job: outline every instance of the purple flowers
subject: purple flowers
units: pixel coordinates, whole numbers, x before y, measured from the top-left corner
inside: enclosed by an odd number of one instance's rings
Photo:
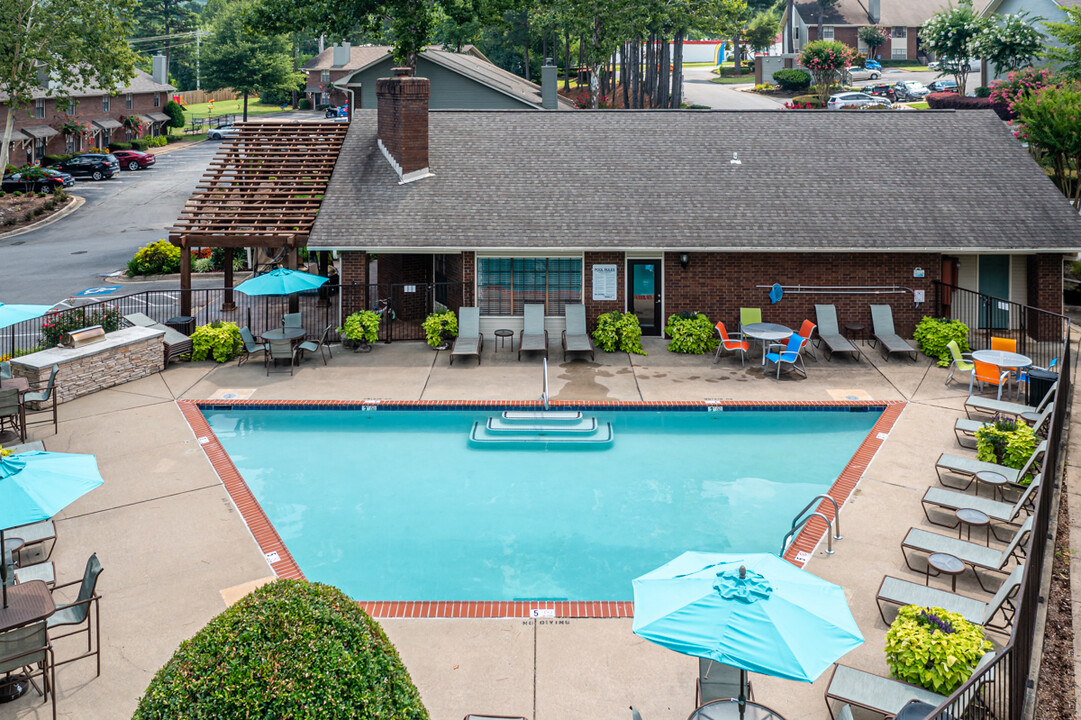
[[[951,623],[940,618],[928,609],[924,609],[916,619],[922,625],[930,626],[932,634],[936,629],[944,634],[952,634],[956,632]]]

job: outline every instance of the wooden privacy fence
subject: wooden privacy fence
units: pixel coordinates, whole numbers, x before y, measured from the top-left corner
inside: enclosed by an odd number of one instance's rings
[[[236,95],[235,91],[231,88],[226,88],[210,92],[202,90],[192,90],[172,93],[175,95],[179,95],[181,104],[185,105],[206,103],[212,100],[219,102],[235,99]]]

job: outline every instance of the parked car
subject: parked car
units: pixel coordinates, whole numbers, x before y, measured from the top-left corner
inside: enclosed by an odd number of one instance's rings
[[[901,81],[894,84],[895,100],[904,102],[924,99],[931,91],[922,83],[918,81]]]
[[[61,172],[51,168],[41,168],[41,177],[32,177],[38,173],[28,173],[27,178],[23,180],[23,173],[14,173],[3,177],[0,187],[4,192],[51,192],[60,187],[72,187],[75,183],[74,177],[69,174]]]
[[[209,129],[207,134],[208,140],[221,140],[231,138],[238,134],[239,128],[232,125],[226,125],[219,127]]]
[[[934,81],[927,86],[930,92],[936,93],[939,92],[948,92],[957,93],[958,89],[956,81],[952,79],[945,78],[941,78]]]
[[[874,83],[862,87],[861,91],[868,94],[886,98],[892,102],[895,98],[895,93],[892,85],[885,83]]]
[[[874,106],[888,108],[892,108],[892,103],[886,98],[868,94],[861,92],[848,92],[834,95],[830,97],[827,103],[827,108],[835,110],[849,108],[857,108],[867,106]]]
[[[845,73],[845,82],[850,83],[855,80],[866,80],[864,79],[877,80],[881,75],[881,70],[864,67],[848,67]]]
[[[111,153],[118,158],[121,169],[131,170],[132,171],[149,167],[157,162],[154,154],[133,150],[118,150]]]
[[[880,72],[882,71],[882,67],[880,62],[876,60],[872,59],[866,59],[864,62],[864,67],[870,69],[876,70]]]
[[[328,106],[325,112],[325,117],[328,119],[343,118],[348,118],[348,105],[343,105],[339,106]]]
[[[110,178],[119,173],[119,162],[116,156],[112,154],[91,153],[75,156],[54,166],[56,170],[69,174],[75,177],[89,177],[96,181]]]

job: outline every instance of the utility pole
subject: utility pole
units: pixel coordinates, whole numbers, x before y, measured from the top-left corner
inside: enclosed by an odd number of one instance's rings
[[[196,29],[196,36],[196,90],[200,90],[200,39],[202,34],[202,30]]]

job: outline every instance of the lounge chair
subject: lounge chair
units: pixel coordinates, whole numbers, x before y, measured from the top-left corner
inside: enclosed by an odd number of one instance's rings
[[[332,329],[330,326],[326,327],[321,336],[317,341],[310,341],[302,342],[298,347],[298,352],[309,352],[314,353],[318,351],[323,359],[325,367],[327,364],[327,357],[329,354],[332,359],[332,355],[329,345],[329,335]]]
[[[954,375],[957,370],[964,372],[970,372],[975,368],[970,353],[962,353],[956,340],[951,340],[946,344],[952,359],[948,370],[948,374],[945,383],[948,386]]]
[[[273,368],[274,372],[285,372],[284,370],[278,371],[277,366],[278,361],[288,361],[288,372],[292,376],[294,365],[296,364],[298,349],[294,348],[291,340],[271,340],[266,343],[266,370],[268,377],[271,373]]]
[[[448,364],[453,365],[455,356],[475,356],[480,364],[483,345],[483,334],[480,333],[479,308],[475,307],[460,307],[459,312],[459,333],[452,348]]]
[[[544,304],[524,304],[524,322],[520,337],[518,356],[519,361],[522,352],[541,351],[545,353],[545,358],[548,359],[548,333],[544,326]]]
[[[567,352],[590,352],[591,360],[595,360],[595,352],[594,347],[587,331],[585,308],[584,304],[567,304],[565,308],[565,316],[566,328],[562,334],[563,357],[566,362]]]
[[[872,348],[876,342],[882,345],[883,354],[886,360],[893,354],[911,354],[914,362],[917,358],[917,351],[895,332],[891,307],[887,305],[870,305],[873,328]]]
[[[912,566],[909,554],[906,550],[925,554],[942,553],[953,555],[963,563],[972,567],[975,576],[982,589],[989,591],[983,584],[977,569],[981,569],[1001,573],[1006,572],[1005,567],[1012,557],[1021,562],[1024,554],[1024,549],[1021,544],[1032,528],[1033,518],[1029,517],[1015,533],[1006,548],[1000,551],[981,544],[944,536],[917,528],[912,528],[902,542],[901,547],[906,564],[909,568],[922,574],[926,573],[927,566]]]
[[[251,355],[258,352],[265,352],[265,345],[256,341],[249,328],[245,325],[240,331],[243,343],[243,348],[238,360],[238,366],[250,358]]]
[[[50,519],[38,522],[7,529],[4,533],[9,537],[17,537],[23,540],[23,545],[16,553],[16,558],[20,566],[27,566],[48,561],[57,541],[57,537],[54,524]]]
[[[21,672],[39,694],[43,695],[43,703],[52,700],[52,719],[56,720],[56,701],[55,666],[51,644],[48,635],[46,621],[42,620],[25,626],[16,628],[0,634],[0,674],[9,675],[15,672]],[[38,687],[34,680],[38,676],[42,681],[42,688]]]
[[[30,425],[49,423],[49,419],[34,421],[29,421],[28,416],[51,412],[51,421],[54,426],[54,433],[58,431],[58,401],[56,389],[56,379],[59,372],[59,366],[54,364],[50,370],[49,377],[44,387],[39,387],[33,391],[22,393],[23,414],[22,418],[24,435]],[[30,403],[37,403],[42,409],[36,410],[30,409]]]
[[[841,334],[838,325],[835,306],[831,305],[815,305],[816,313],[818,334],[817,339],[820,346],[824,345],[829,354],[827,359],[831,359],[834,354],[838,353],[854,355],[858,361],[861,354],[860,350]]]
[[[55,663],[55,665],[67,664],[94,655],[97,659],[97,675],[100,676],[100,620],[98,608],[99,596],[96,592],[96,585],[103,568],[94,553],[88,559],[82,580],[56,586],[55,591],[79,584],[79,591],[75,602],[64,604],[58,604],[55,612],[47,620],[47,625],[50,631],[50,641],[87,632],[87,651],[75,657]],[[58,635],[52,632],[55,627],[81,626],[85,623],[86,627],[74,630]],[[93,650],[91,642],[94,626],[96,626],[98,642]],[[92,622],[90,610],[92,605],[94,610]]]
[[[1006,503],[987,498],[973,496],[966,493],[934,487],[928,488],[921,500],[926,517],[930,523],[944,527],[956,528],[959,523],[953,513],[959,509],[968,508],[977,510],[987,515],[989,520],[1007,524],[1016,524],[1027,508],[1032,505],[1034,493],[1041,483],[1042,474],[1037,474],[1033,480],[1025,489],[1015,503]],[[952,522],[940,522],[934,519],[929,511],[932,507],[947,511]]]
[[[55,585],[55,570],[53,562],[50,561],[24,567],[15,567],[13,574],[15,583],[24,583],[39,580],[45,582],[48,587],[53,588]]]
[[[1057,381],[1051,387],[1038,405],[1034,407],[1018,403],[977,397],[969,397],[964,404],[966,415],[971,418],[973,411],[990,416],[1003,414],[1023,417],[1027,414],[1035,416],[1043,411],[1047,405],[1053,403],[1057,390]]]
[[[884,577],[877,594],[877,600],[881,618],[886,625],[890,624],[885,615],[883,603],[899,606],[915,605],[940,608],[961,614],[968,621],[992,630],[1008,632],[1016,610],[1013,599],[1020,586],[1024,565],[1018,564],[989,601],[985,602],[935,588],[888,576]],[[1001,612],[1003,622],[995,623],[993,619]]]
[[[922,688],[837,663],[825,692],[826,702],[831,718],[835,717],[829,701],[837,701],[887,716],[895,716],[912,700],[918,700],[937,708],[947,697]],[[959,698],[962,707],[966,707],[980,692],[984,683],[975,683],[966,695]],[[980,673],[995,657],[994,651],[983,656],[974,669],[974,674]],[[988,673],[987,682],[993,681],[993,673]],[[838,720],[843,716],[837,715]]]
[[[990,363],[983,362],[979,360],[974,360],[974,369],[970,375],[969,390],[969,396],[973,394],[974,386],[978,385],[980,392],[983,392],[984,383],[998,387],[996,399],[1001,401],[1001,395],[1003,387],[1007,385],[1010,374],[1010,370],[1004,370],[1000,373],[998,367]]]
[[[124,316],[124,319],[134,326],[146,327],[164,331],[165,335],[163,340],[164,354],[164,362],[167,367],[171,359],[192,353],[193,346],[191,338],[178,331],[163,324],[159,323],[142,313],[132,313]]]
[[[797,334],[801,336],[804,340],[803,345],[812,355],[816,362],[818,361],[816,350],[812,342],[812,337],[815,331],[816,327],[815,323],[805,319],[802,324],[800,329]]]
[[[750,348],[750,343],[744,340],[742,333],[737,333],[733,335],[729,335],[723,322],[719,321],[714,326],[720,340],[717,350],[715,354],[714,363],[718,361],[723,350],[724,351],[740,352],[741,366],[745,366],[745,357],[746,353]]]
[[[741,672],[738,668],[706,658],[699,658],[699,675],[696,682],[696,707],[720,699],[744,697],[753,701],[753,690],[749,680],[741,689]]]
[[[806,378],[807,374],[800,350],[806,340],[794,332],[790,337],[787,345],[777,344],[770,344],[766,349],[776,348],[778,352],[766,352],[765,360],[775,363],[777,370],[776,376],[779,380],[781,364],[789,364]]]
[[[982,428],[991,426],[994,422],[986,422],[964,418],[957,418],[954,428],[958,444],[963,447],[976,448],[976,432]],[[1049,419],[1055,407],[1050,403],[1029,423],[1033,430],[1038,434]]]
[[[1006,478],[1008,484],[1017,487],[1023,487],[1020,481],[1033,470],[1034,466],[1041,460],[1047,448],[1047,440],[1042,440],[1021,470],[993,463],[977,460],[970,457],[962,457],[942,452],[936,463],[936,470],[940,483],[945,486],[966,490],[973,482],[977,473],[985,471],[994,472],[999,474]],[[953,486],[943,481],[943,471],[960,476],[967,476],[970,480],[963,487]]]

